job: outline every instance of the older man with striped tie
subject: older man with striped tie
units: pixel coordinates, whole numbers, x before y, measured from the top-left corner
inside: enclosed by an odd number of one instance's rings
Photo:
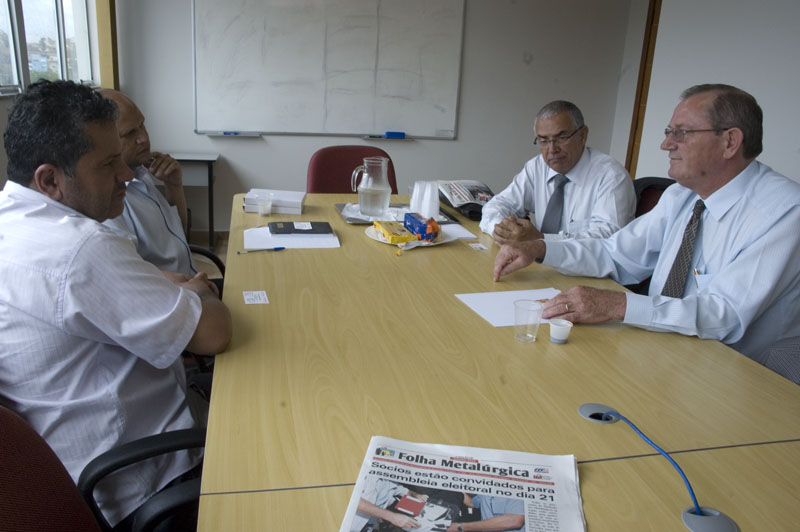
[[[576,286],[550,300],[543,313],[544,318],[561,317],[576,322],[592,323],[616,320],[635,326],[716,339],[755,359],[774,341],[800,335],[800,261],[797,256],[800,245],[800,185],[756,160],[762,149],[762,110],[750,94],[729,85],[697,85],[684,91],[669,123],[661,148],[669,153],[669,175],[678,182],[665,191],[656,207],[610,237],[578,240],[522,242],[503,246],[495,258],[494,280],[536,261],[553,266],[564,273],[598,277],[608,276],[622,284],[635,284],[652,275],[648,296]]]

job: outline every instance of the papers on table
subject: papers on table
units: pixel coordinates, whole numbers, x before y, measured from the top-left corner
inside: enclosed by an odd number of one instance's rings
[[[457,239],[473,239],[478,238],[474,234],[463,226],[459,224],[449,224],[445,225],[441,225],[440,228],[442,235],[447,236],[451,236]]]
[[[260,290],[262,291],[243,291],[243,295],[245,304],[269,304],[269,302],[266,291]]]
[[[365,529],[378,530],[389,515],[413,519],[416,527],[403,529],[425,532],[450,530],[462,521],[459,506],[451,501],[462,499],[468,492],[475,507],[493,510],[494,514],[514,514],[523,517],[523,526],[517,529],[529,532],[565,531],[576,532],[586,530],[575,455],[550,455],[438,444],[422,444],[373,435],[370,442],[339,532],[360,532]],[[362,500],[384,510],[382,519],[358,511]],[[437,488],[437,495],[423,495],[425,488]],[[489,519],[492,512],[486,511],[482,517]],[[443,496],[442,492],[449,492],[450,497]]]
[[[561,292],[553,288],[545,288],[547,289],[494,292],[463,294],[455,294],[459,299],[493,326],[497,327],[510,326],[514,325],[514,301],[520,299],[545,300],[555,296]],[[542,323],[549,323],[547,319],[542,319]]]
[[[340,248],[340,243],[336,233],[320,234],[296,234],[298,233],[275,235],[271,234],[268,227],[266,226],[243,230],[244,249],[266,249],[280,247],[289,249],[312,248]]]

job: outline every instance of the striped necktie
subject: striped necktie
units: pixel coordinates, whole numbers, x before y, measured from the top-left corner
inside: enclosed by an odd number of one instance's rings
[[[693,254],[695,242],[699,228],[702,212],[706,208],[702,200],[697,200],[693,210],[693,213],[686,227],[683,238],[668,276],[662,291],[662,295],[675,298],[681,298],[683,295]]]

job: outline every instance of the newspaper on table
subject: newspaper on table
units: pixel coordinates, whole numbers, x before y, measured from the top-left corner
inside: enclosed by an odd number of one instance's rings
[[[485,524],[501,522],[496,530],[535,532],[563,532],[586,531],[579,486],[575,455],[547,455],[435,444],[422,444],[375,436],[371,440],[348,507],[340,532],[389,532],[398,531],[435,532],[456,531],[467,522],[494,520]]]
[[[451,181],[439,180],[438,184],[441,195],[446,199],[452,207],[457,208],[467,204],[471,203],[481,206],[486,203],[494,196],[489,187],[481,182],[472,180],[461,180]]]

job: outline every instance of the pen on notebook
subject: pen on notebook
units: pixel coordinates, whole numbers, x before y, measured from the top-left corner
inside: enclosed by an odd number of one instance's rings
[[[264,251],[280,251],[286,249],[285,247],[276,247],[272,248],[255,249],[247,250],[241,250],[237,251],[237,254],[244,254],[257,252]]]

